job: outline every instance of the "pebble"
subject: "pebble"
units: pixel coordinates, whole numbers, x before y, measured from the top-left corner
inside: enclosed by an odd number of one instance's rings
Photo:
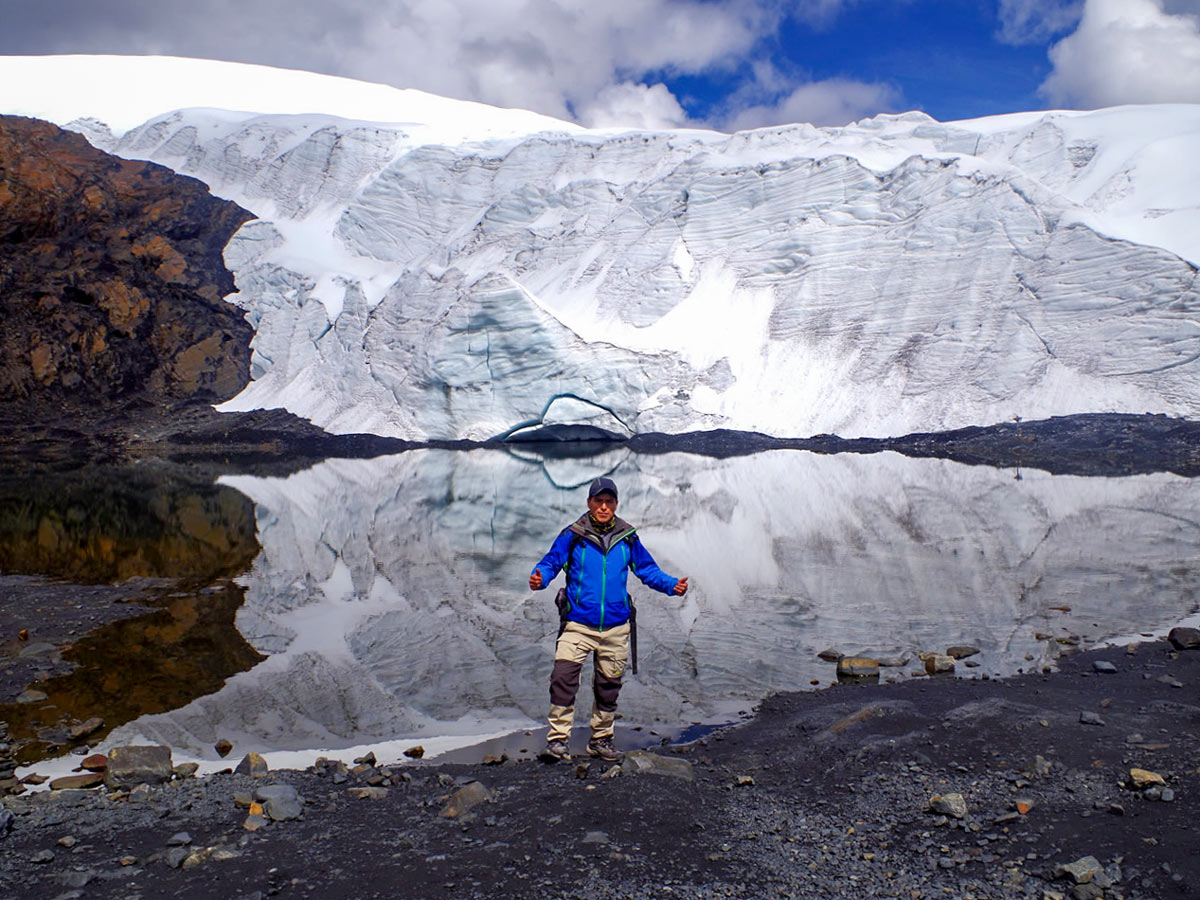
[[[31,862],[42,864],[51,862],[56,858],[51,850],[42,850],[37,852],[30,857]]]
[[[188,832],[183,831],[173,834],[167,841],[167,845],[171,847],[178,847],[188,845],[192,843],[192,838]]]
[[[949,793],[945,795],[935,795],[930,798],[928,808],[934,812],[952,817],[961,820],[967,815],[967,807],[965,799],[961,793]]]
[[[1092,665],[1094,672],[1101,674],[1114,674],[1118,671],[1116,666],[1111,662],[1104,660],[1095,660]]]
[[[1079,722],[1082,724],[1098,726],[1104,726],[1105,722],[1099,714],[1093,711],[1088,710],[1080,711]]]
[[[346,790],[347,794],[356,799],[382,800],[388,796],[388,789],[384,787],[353,787]]]

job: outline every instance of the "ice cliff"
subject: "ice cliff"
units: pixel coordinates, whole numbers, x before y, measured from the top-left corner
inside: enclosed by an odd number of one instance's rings
[[[620,435],[724,427],[795,437],[823,433],[881,436],[1067,413],[1117,411],[1200,415],[1200,304],[1195,267],[1200,261],[1200,107],[1179,105],[1027,114],[942,124],[920,113],[878,117],[835,129],[798,125],[730,135],[706,132],[593,132],[534,116],[309,75],[268,70],[274,94],[236,65],[208,63],[209,95],[180,74],[183,61],[144,60],[143,72],[163,97],[252,111],[198,108],[163,112],[128,130],[102,124],[114,101],[98,87],[82,109],[30,79],[1,78],[0,110],[91,118],[72,125],[109,152],[168,165],[256,213],[225,249],[239,292],[231,297],[256,329],[251,383],[225,409],[284,406],[333,432],[370,432],[413,439],[494,437],[544,425],[574,425]],[[37,61],[45,82],[77,57]],[[29,73],[32,61],[0,59],[0,74]],[[100,84],[116,63],[93,57],[88,72]]]

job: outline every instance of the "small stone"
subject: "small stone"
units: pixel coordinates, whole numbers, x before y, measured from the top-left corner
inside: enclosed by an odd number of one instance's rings
[[[1176,796],[1174,790],[1168,787],[1164,787],[1161,791],[1160,798],[1163,802],[1173,802]]]
[[[1114,674],[1118,671],[1116,666],[1111,662],[1104,660],[1095,660],[1092,665],[1094,672],[1101,674]]]
[[[967,815],[967,807],[965,799],[961,793],[950,793],[945,795],[935,795],[929,799],[929,809],[937,813],[946,815],[961,820]]]
[[[585,844],[609,844],[609,838],[606,832],[600,831],[588,831],[585,835],[581,842]]]
[[[937,654],[928,654],[924,660],[924,665],[926,673],[930,675],[941,674],[949,674],[955,672],[955,660],[952,656]]]
[[[86,720],[73,726],[69,731],[69,735],[72,740],[81,740],[95,733],[104,727],[104,720],[98,717],[91,717]]]
[[[981,652],[980,648],[969,645],[956,645],[947,648],[945,655],[957,660],[961,660],[978,654]]]
[[[353,787],[346,790],[352,798],[359,799],[382,800],[388,796],[388,789],[384,787]]]
[[[495,798],[492,792],[481,782],[473,781],[463,786],[451,796],[449,801],[439,814],[441,818],[455,819],[484,802],[493,802]]]
[[[609,779],[620,777],[622,774],[622,767],[618,764],[611,767],[599,777]]]
[[[833,648],[828,648],[821,651],[817,654],[818,658],[830,662],[837,662],[841,660],[843,656],[841,652]]]
[[[41,702],[48,699],[48,695],[42,691],[34,689],[28,689],[16,697],[16,702],[20,704],[29,704]]]
[[[693,766],[688,760],[657,755],[644,750],[636,750],[627,752],[621,764],[622,774],[627,776],[638,775],[660,775],[679,778],[690,781],[694,780]]]
[[[506,753],[498,757],[494,755],[485,755],[482,759],[482,764],[492,766],[501,765],[509,759]]]
[[[424,747],[420,745],[416,745],[403,751],[403,754],[408,757],[415,759],[423,758],[425,751]]]
[[[42,864],[48,863],[53,861],[55,857],[52,851],[48,850],[42,850],[37,852],[30,857],[30,861],[35,863]]]
[[[167,841],[167,845],[171,847],[179,847],[188,845],[192,843],[192,838],[188,832],[182,831],[171,836]]]
[[[255,793],[255,798],[264,805],[266,815],[273,821],[288,821],[301,818],[303,811],[302,801],[296,789],[289,785],[275,784],[258,788]]]
[[[737,786],[753,786],[755,783],[754,777],[747,775],[736,775],[734,778],[734,784]]]
[[[167,853],[165,859],[168,866],[178,869],[191,854],[190,848],[183,846],[173,846]]]
[[[81,768],[93,772],[103,772],[107,769],[108,759],[106,755],[102,754],[92,754],[85,757],[80,764]]]
[[[269,768],[265,758],[255,751],[249,751],[239,763],[235,769],[235,774],[244,775],[249,775],[256,778],[267,777],[269,774]]]
[[[233,749],[233,744],[229,741],[225,739],[221,739],[216,742],[214,749],[218,756],[222,758],[226,757]]]
[[[250,792],[235,792],[233,795],[233,800],[236,807],[245,809],[249,808],[254,801],[253,796]]]
[[[129,867],[135,865],[137,861],[136,857],[130,856],[123,856],[117,862],[123,867]]]
[[[878,678],[880,665],[877,660],[866,657],[844,657],[837,662],[837,674],[839,678]]]
[[[185,762],[177,765],[173,767],[173,774],[176,779],[182,780],[194,777],[199,769],[199,764],[195,762]]]
[[[1032,798],[1022,797],[1013,800],[1013,807],[1020,815],[1027,815],[1033,809],[1036,804]]]
[[[71,849],[78,844],[78,840],[73,836],[67,835],[58,839],[57,844],[67,849]]]
[[[253,801],[249,804],[248,811],[249,815],[254,816],[261,816],[265,814],[265,810],[263,804],[257,801]]]
[[[575,775],[577,779],[584,779],[588,776],[591,767],[590,763],[583,762],[575,766]]]
[[[376,756],[373,751],[369,751],[368,753],[353,760],[354,764],[364,764],[370,767],[376,766],[377,762]]]
[[[1166,782],[1163,776],[1155,772],[1139,768],[1132,768],[1130,771],[1130,782],[1133,788],[1141,790],[1153,786],[1165,786]]]
[[[37,786],[43,784],[50,779],[49,777],[35,773],[31,773],[20,780],[24,784]]]
[[[243,823],[243,827],[246,831],[255,832],[266,826],[269,820],[263,815],[249,815]]]
[[[1105,723],[1101,716],[1096,712],[1088,710],[1080,711],[1079,720],[1081,724],[1104,727]]]
[[[62,790],[74,790],[94,788],[104,783],[105,777],[102,773],[89,772],[81,774],[65,776],[50,781],[50,789],[55,791]]]
[[[1185,685],[1176,678],[1168,674],[1160,675],[1156,680],[1158,682],[1173,688],[1181,688]]]

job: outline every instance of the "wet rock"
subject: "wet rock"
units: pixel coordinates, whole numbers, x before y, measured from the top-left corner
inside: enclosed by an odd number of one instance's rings
[[[69,790],[94,788],[104,783],[105,775],[98,772],[91,772],[82,774],[65,776],[50,781],[50,790]]]
[[[80,764],[81,768],[91,772],[103,772],[107,769],[108,763],[108,757],[103,754],[92,754],[84,758]]]
[[[626,754],[621,764],[621,773],[626,776],[643,775],[658,775],[679,778],[689,781],[695,780],[692,764],[688,760],[657,755],[644,750],[635,750]]]
[[[1132,768],[1130,771],[1130,784],[1134,789],[1142,790],[1154,786],[1165,786],[1166,782],[1163,776],[1155,772],[1139,768]]]
[[[1200,629],[1188,627],[1176,627],[1171,629],[1168,635],[1168,639],[1175,648],[1181,650],[1200,649]]]
[[[928,808],[933,812],[955,818],[960,820],[966,817],[968,811],[965,799],[961,793],[950,793],[945,795],[935,795],[930,798]]]
[[[16,698],[16,702],[20,704],[29,704],[41,702],[48,699],[48,695],[42,691],[34,689],[30,689],[23,692]]]
[[[821,651],[817,654],[818,658],[830,662],[838,662],[843,658],[843,654],[839,651],[833,648],[828,648]]]
[[[219,757],[223,758],[229,755],[233,748],[233,745],[230,741],[223,739],[216,741],[214,748]]]
[[[980,648],[969,645],[955,645],[947,648],[945,655],[957,660],[962,660],[978,654],[981,652]]]
[[[254,751],[250,751],[244,756],[235,769],[235,774],[245,775],[249,775],[256,778],[269,776],[269,768],[265,759],[258,753]]]
[[[359,799],[382,800],[388,796],[388,789],[384,787],[354,787],[347,789],[347,794],[354,798]]]
[[[837,674],[839,678],[878,678],[880,665],[877,660],[866,657],[844,657],[837,663]]]
[[[443,818],[454,819],[459,817],[478,806],[486,802],[493,802],[495,798],[492,792],[481,782],[473,781],[463,786],[451,796],[449,801],[438,815]]]
[[[1094,660],[1092,666],[1094,672],[1101,674],[1115,674],[1118,670],[1114,664],[1105,660]]]
[[[1073,881],[1076,885],[1089,883],[1104,871],[1098,860],[1092,856],[1086,856],[1071,863],[1058,866],[1054,872],[1054,877],[1059,880],[1067,879]]]
[[[108,755],[108,762],[104,777],[105,784],[111,789],[129,788],[141,785],[167,783],[172,777],[171,749],[167,746],[125,746],[113,748]]]
[[[98,717],[92,717],[76,725],[69,730],[69,735],[72,740],[81,740],[93,734],[103,728],[104,724],[103,720]]]

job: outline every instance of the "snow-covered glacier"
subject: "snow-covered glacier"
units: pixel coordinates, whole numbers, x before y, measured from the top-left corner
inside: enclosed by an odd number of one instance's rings
[[[551,424],[584,426],[617,435],[730,427],[784,436],[883,436],[1077,412],[1200,414],[1200,301],[1196,273],[1200,250],[1200,105],[1174,105],[1024,114],[942,124],[920,113],[878,117],[835,129],[798,125],[741,133],[588,131],[540,117],[402,92],[340,80],[327,97],[320,76],[271,70],[273,89],[253,91],[249,68],[211,62],[209,96],[171,60],[147,60],[143,70],[167,104],[173,92],[211,108],[169,109],[130,129],[102,124],[115,102],[101,90],[81,108],[27,79],[0,78],[0,108],[66,119],[105,150],[167,165],[256,213],[225,250],[240,291],[232,297],[255,327],[253,381],[225,409],[283,406],[336,433],[365,432],[415,439],[491,438]],[[90,70],[101,83],[114,62],[92,57]],[[0,59],[0,75],[25,70],[33,63]],[[46,75],[70,57],[39,61]]]

